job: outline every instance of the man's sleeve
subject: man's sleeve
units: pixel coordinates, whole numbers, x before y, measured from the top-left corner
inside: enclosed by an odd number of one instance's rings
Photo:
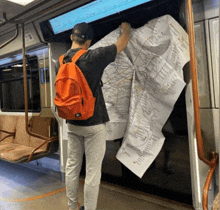
[[[93,51],[94,61],[99,67],[100,69],[104,69],[102,71],[112,62],[114,62],[117,54],[117,48],[115,44],[105,47],[100,47],[96,49],[92,50]]]

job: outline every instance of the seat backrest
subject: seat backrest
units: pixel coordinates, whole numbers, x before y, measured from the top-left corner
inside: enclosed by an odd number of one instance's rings
[[[18,116],[17,116],[4,115],[0,116],[0,129],[3,130],[10,132],[15,132],[16,124],[17,124],[17,120]],[[14,137],[12,136],[7,138],[2,142],[12,142],[10,143],[14,142]],[[8,134],[1,132],[0,133],[0,139],[1,139],[8,135]]]
[[[35,116],[31,118],[29,122],[31,126],[31,132],[38,134],[45,137],[51,137],[54,131],[54,126],[56,122],[54,118],[46,117],[41,117]],[[38,147],[39,146],[43,143],[45,142],[45,140],[31,136],[30,139],[30,146],[34,148]],[[45,144],[44,146],[39,149],[41,150],[47,150],[48,144]]]
[[[30,137],[28,133],[26,132],[25,117],[26,116],[18,116],[16,127],[16,133],[14,141],[14,143],[26,146],[30,146]]]
[[[0,118],[0,130],[4,130],[2,129],[4,122],[4,115],[1,115]],[[0,139],[4,138],[3,137],[2,133],[3,134],[4,133],[0,132]]]

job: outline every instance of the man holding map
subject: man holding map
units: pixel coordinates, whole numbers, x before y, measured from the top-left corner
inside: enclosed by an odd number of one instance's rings
[[[93,50],[89,50],[78,59],[76,63],[84,75],[93,94],[96,99],[95,107],[93,116],[86,120],[67,120],[68,153],[68,156],[66,168],[66,185],[69,209],[74,210],[95,210],[97,205],[98,195],[101,176],[101,167],[106,148],[106,123],[109,119],[100,83],[103,72],[107,65],[114,61],[116,57],[126,46],[129,40],[130,28],[130,24],[126,23],[122,23],[120,27],[122,30],[122,34],[115,43],[104,47],[99,47]],[[65,63],[70,62],[73,56],[81,49],[87,50],[90,46],[93,36],[93,29],[87,23],[81,23],[74,26],[71,36],[72,44],[71,49],[68,50],[63,59]],[[80,206],[78,203],[78,195],[79,177],[83,160],[84,151],[85,151],[86,161],[86,174],[84,190],[84,206]]]

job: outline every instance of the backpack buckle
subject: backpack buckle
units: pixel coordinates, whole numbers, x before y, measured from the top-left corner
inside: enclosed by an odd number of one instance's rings
[[[76,115],[75,113],[75,117],[77,117],[77,118],[82,116],[81,113],[77,113]]]

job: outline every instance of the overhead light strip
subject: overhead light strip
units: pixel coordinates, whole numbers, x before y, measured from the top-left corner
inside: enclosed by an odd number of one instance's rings
[[[23,6],[25,6],[30,3],[36,0],[6,0]]]

